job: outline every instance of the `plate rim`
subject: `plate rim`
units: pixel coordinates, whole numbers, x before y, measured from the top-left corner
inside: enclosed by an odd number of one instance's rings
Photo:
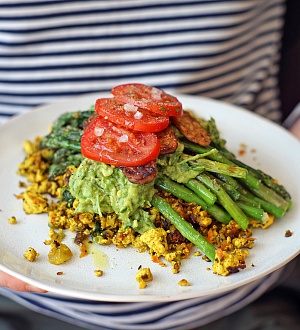
[[[152,301],[168,301],[181,300],[199,297],[199,294],[183,293],[179,296],[165,296],[163,295],[155,297],[146,295],[142,296],[141,295],[128,297],[129,296],[118,296],[117,301],[115,296],[108,295],[103,293],[97,294],[88,293],[81,292],[79,298],[92,300],[111,301],[125,302]],[[217,104],[223,107],[225,106],[235,110],[241,112],[246,116],[260,120],[274,129],[286,134],[289,138],[298,142],[298,139],[281,126],[259,115],[241,107],[226,102],[199,96],[173,93],[184,105],[185,99],[200,101]],[[72,97],[58,100],[58,101],[35,107],[31,111],[15,116],[7,122],[0,126],[0,132],[7,127],[8,128],[16,122],[31,115],[32,112],[36,111],[43,112],[50,108],[55,107],[60,104],[67,104],[79,100],[88,100],[94,97],[106,97],[109,93],[89,93],[87,94],[79,95]],[[67,289],[62,290],[54,286],[42,283],[8,268],[0,263],[0,269],[28,283],[60,295],[67,295],[74,298],[78,298],[78,291]],[[298,250],[271,270],[267,270],[256,277],[252,279],[249,279],[241,284],[239,282],[232,284],[227,291],[225,287],[220,292],[220,287],[210,291],[213,292],[207,295],[213,295],[226,292],[230,290],[234,290],[242,285],[246,285],[275,271],[295,258],[300,252],[300,250]]]

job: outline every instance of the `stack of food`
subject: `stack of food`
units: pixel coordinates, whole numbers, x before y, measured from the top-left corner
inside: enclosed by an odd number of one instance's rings
[[[49,216],[50,238],[47,242],[51,247],[49,261],[58,264],[69,260],[71,254],[63,243],[62,229],[68,229],[76,233],[75,243],[81,248],[81,256],[86,255],[86,240],[105,245],[114,244],[119,247],[134,247],[140,252],[148,251],[153,261],[165,266],[169,262],[174,273],[179,273],[182,259],[187,259],[193,248],[199,249],[205,261],[212,262],[211,268],[215,274],[228,275],[246,267],[246,256],[255,243],[252,234],[252,227],[267,228],[277,218],[281,218],[291,207],[291,198],[287,191],[270,176],[243,163],[226,149],[226,141],[221,138],[214,119],[205,120],[184,109],[178,99],[157,88],[140,84],[117,85],[111,92],[114,97],[97,99],[93,107],[85,111],[67,112],[60,116],[53,125],[49,134],[32,142],[25,141],[26,160],[19,165],[19,174],[26,176],[30,184],[19,197],[23,199],[24,211],[29,214],[47,212]],[[50,202],[48,196],[56,197]]]

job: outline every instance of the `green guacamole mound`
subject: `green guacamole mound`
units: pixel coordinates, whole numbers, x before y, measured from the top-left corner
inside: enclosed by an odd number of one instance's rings
[[[149,204],[156,191],[154,187],[154,181],[143,185],[131,183],[126,177],[121,170],[113,166],[108,165],[85,158],[73,175],[71,176],[69,184],[71,194],[80,202],[75,212],[84,213],[84,212],[101,214],[115,212],[122,222],[124,228],[130,227],[138,233],[142,233],[154,227],[152,216],[142,209]]]

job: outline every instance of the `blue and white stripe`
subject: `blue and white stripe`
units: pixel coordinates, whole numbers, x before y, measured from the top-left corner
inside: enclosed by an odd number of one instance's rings
[[[247,108],[276,121],[280,120],[280,105],[278,100],[277,79],[280,44],[284,10],[284,0],[235,1],[163,0],[141,1],[131,0],[113,1],[17,1],[0,1],[0,120],[4,121],[12,115],[26,111],[37,105],[57,101],[62,98],[85,93],[107,91],[117,84],[131,82],[139,82],[182,93],[198,95],[219,99]]]
[[[38,105],[58,101],[63,98],[86,93],[107,91],[117,84],[132,82],[139,82],[178,92],[215,98],[247,108],[276,121],[280,121],[280,106],[278,98],[277,81],[279,54],[285,7],[284,0],[205,1],[195,0],[172,0],[72,1],[0,0],[0,123],[6,121],[13,115],[24,112]],[[38,312],[70,322],[88,329],[190,329],[206,324],[241,308],[261,295],[281,277],[285,270],[280,270],[260,280],[222,295],[165,303],[112,303],[84,301],[49,294],[43,295],[15,292],[0,287],[0,293]]]

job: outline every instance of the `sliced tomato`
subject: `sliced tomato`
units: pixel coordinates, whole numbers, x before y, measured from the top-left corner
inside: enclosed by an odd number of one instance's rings
[[[123,126],[127,128],[139,131],[150,132],[158,132],[166,128],[169,124],[169,117],[159,115],[147,110],[143,109],[131,104],[126,104],[114,98],[102,98],[96,100],[95,107],[96,112],[103,117],[107,118],[111,121],[115,123]]]
[[[158,157],[160,150],[159,142],[155,133],[142,132],[130,130],[115,124],[106,119],[101,116],[97,116],[89,125],[84,132],[81,141],[81,152],[86,158],[112,165],[119,166],[139,166],[147,164]]]
[[[137,106],[162,115],[167,116],[180,116],[182,113],[182,105],[177,98],[164,92],[164,91],[155,87],[145,85],[141,84],[122,84],[124,85],[119,85],[113,88],[111,92],[114,96],[118,100],[127,104],[132,104]]]

